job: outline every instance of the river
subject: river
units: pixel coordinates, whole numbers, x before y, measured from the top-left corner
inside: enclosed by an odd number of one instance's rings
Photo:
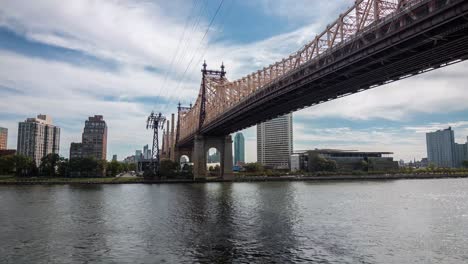
[[[0,263],[223,263],[468,263],[468,179],[437,179],[430,180],[291,182],[176,184],[146,185],[142,184],[100,185],[0,186]]]

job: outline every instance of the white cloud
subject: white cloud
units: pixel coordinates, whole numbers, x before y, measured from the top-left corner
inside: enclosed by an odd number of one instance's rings
[[[252,1],[250,4],[258,6],[267,13],[293,20],[300,20],[304,21],[317,20],[326,20],[325,23],[331,23],[330,18],[338,19],[337,12],[344,12],[345,10],[353,5],[354,0],[335,0],[321,1],[299,0],[292,1],[286,0],[262,0],[258,1]]]
[[[79,141],[84,120],[90,115],[103,114],[109,126],[109,156],[117,152],[120,157],[149,142],[150,136],[144,129],[144,118],[154,106],[167,114],[175,110],[174,101],[179,100],[186,104],[193,101],[198,92],[200,80],[199,66],[201,59],[206,58],[211,68],[217,68],[223,59],[231,80],[241,77],[281,59],[297,50],[337,17],[353,1],[313,1],[314,7],[310,1],[263,0],[252,5],[262,5],[267,13],[296,21],[304,21],[297,30],[251,43],[242,44],[232,41],[212,42],[213,34],[221,34],[219,30],[212,30],[205,41],[210,47],[205,55],[202,49],[196,52],[207,24],[206,18],[202,18],[200,26],[189,32],[191,41],[183,45],[185,57],[174,63],[174,71],[165,83],[164,72],[149,73],[142,70],[142,66],[151,65],[163,69],[168,69],[184,27],[184,22],[176,19],[188,16],[190,8],[186,1],[159,1],[104,0],[100,1],[84,0],[63,1],[57,0],[30,1],[0,0],[0,26],[4,26],[35,41],[81,51],[94,56],[118,61],[118,71],[111,71],[87,66],[27,57],[7,52],[0,51],[0,86],[17,90],[21,93],[0,92],[8,100],[2,100],[1,115],[13,114],[21,119],[41,113],[51,114],[58,124],[62,124],[62,154],[67,155],[69,141]],[[441,113],[466,110],[468,97],[466,90],[468,63],[460,64],[333,101],[297,112],[294,117],[304,120],[333,117],[356,120],[411,120],[419,113]],[[406,136],[392,130],[364,129],[307,130],[301,127],[301,122],[295,122],[296,149],[309,148],[311,143],[326,147],[354,148],[359,144],[359,150],[382,150],[395,151],[399,157],[411,158],[412,152],[417,158],[424,156],[425,146],[423,137],[408,126]],[[255,127],[246,130],[247,161],[256,161]],[[132,101],[138,97],[157,97],[165,98],[169,103],[160,104]],[[192,54],[196,55],[185,82],[178,86],[180,78]],[[16,121],[2,120],[5,125],[16,128]],[[13,140],[15,132],[10,134],[10,148]]]
[[[23,34],[30,39],[44,43],[82,51],[97,56],[142,65],[168,65],[174,52],[181,34],[184,29],[183,21],[176,21],[178,17],[184,17],[191,4],[184,3],[185,8],[167,9],[167,5],[145,1],[117,0],[96,1],[90,0],[75,0],[71,1],[53,0],[36,1],[32,2],[21,0],[1,0],[0,5],[0,25],[5,26]],[[201,40],[203,33],[200,26],[198,30],[190,32],[190,36],[193,41],[189,43],[188,49],[193,50],[195,45]],[[169,15],[177,11],[177,16]]]

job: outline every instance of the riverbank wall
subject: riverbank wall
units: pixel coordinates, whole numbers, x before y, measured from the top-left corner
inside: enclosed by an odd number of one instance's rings
[[[468,174],[379,174],[371,175],[345,175],[323,176],[303,176],[299,175],[295,176],[277,176],[273,177],[269,176],[260,176],[238,177],[229,180],[219,179],[191,180],[187,179],[165,180],[148,180],[141,178],[83,178],[79,179],[69,178],[49,178],[45,179],[41,178],[10,178],[7,180],[0,179],[0,185],[52,185],[75,184],[181,184],[204,183],[209,183],[254,182],[268,182],[291,181],[376,181],[383,181],[405,179],[430,179],[453,178],[468,178]]]

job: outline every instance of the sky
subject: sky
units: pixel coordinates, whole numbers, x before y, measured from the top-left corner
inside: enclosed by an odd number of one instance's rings
[[[88,116],[103,115],[108,126],[108,160],[116,153],[120,160],[151,142],[152,132],[146,129],[146,118],[152,110],[168,115],[177,111],[178,102],[187,105],[195,101],[200,86],[202,62],[206,60],[209,68],[217,68],[224,62],[228,79],[234,80],[262,68],[291,54],[310,41],[352,4],[353,0],[312,1],[308,0],[255,0],[247,1],[225,0],[174,0],[170,1],[148,0],[34,0],[0,0],[0,127],[9,128],[8,148],[16,148],[18,122],[41,113],[51,115],[55,124],[61,128],[60,154],[68,158],[70,142],[80,142],[84,123]],[[335,148],[394,152],[394,158],[407,160],[420,159],[426,156],[425,133],[450,126],[455,130],[456,142],[465,144],[468,134],[468,63],[463,62],[451,66],[298,111],[294,113],[294,149]],[[256,162],[256,139],[255,126],[243,131],[246,141],[246,161]]]

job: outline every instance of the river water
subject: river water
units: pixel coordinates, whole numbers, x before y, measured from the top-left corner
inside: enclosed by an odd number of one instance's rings
[[[63,185],[49,186],[0,186],[0,263],[245,263],[468,263],[468,179],[440,179],[433,180],[360,181],[338,182],[276,182],[143,185],[102,185],[80,186]]]

